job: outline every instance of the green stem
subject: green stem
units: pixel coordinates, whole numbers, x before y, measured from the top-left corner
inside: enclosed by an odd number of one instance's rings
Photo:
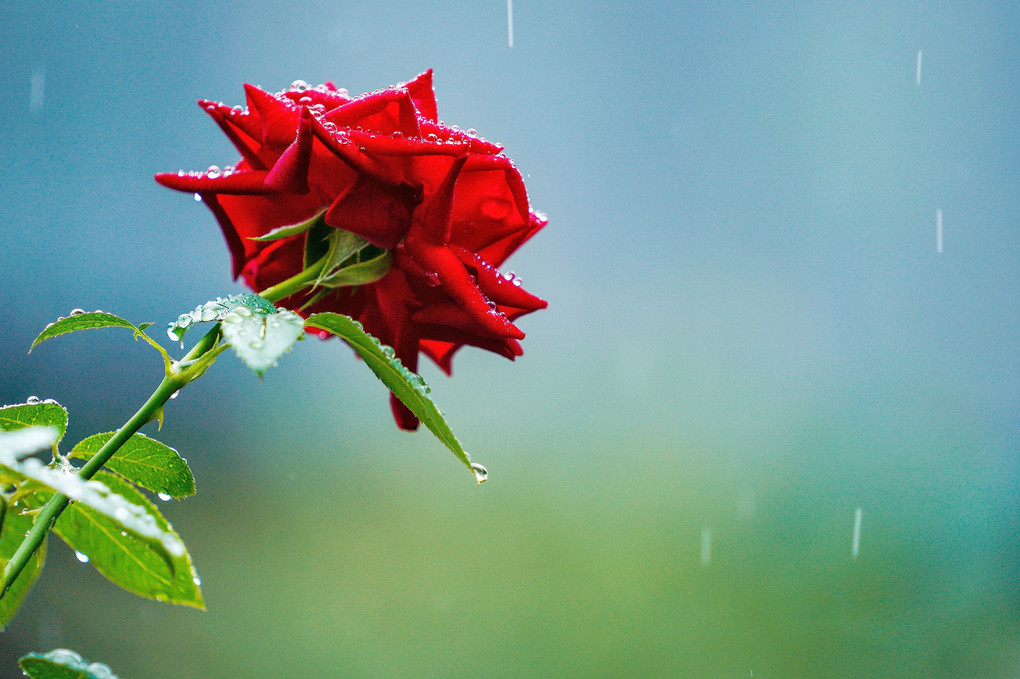
[[[204,365],[197,374],[189,370],[165,376],[154,392],[135,414],[122,426],[78,472],[78,476],[85,480],[91,479],[124,443],[128,441],[142,426],[155,419],[162,419],[162,408],[178,391],[202,374],[209,365]],[[55,493],[40,510],[31,528],[4,570],[1,597],[6,593],[44,541],[59,516],[68,505],[70,499],[62,493]],[[190,350],[183,360],[192,361],[208,355],[213,358],[219,353],[217,343],[219,328],[218,323]]]
[[[322,257],[306,269],[294,276],[268,288],[258,294],[271,302],[276,302],[300,291],[316,281],[319,277],[327,263],[328,255]]]

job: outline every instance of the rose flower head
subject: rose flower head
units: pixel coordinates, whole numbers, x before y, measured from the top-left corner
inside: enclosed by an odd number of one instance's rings
[[[247,107],[199,101],[242,155],[236,166],[156,175],[156,181],[169,188],[196,194],[214,212],[232,254],[234,275],[258,292],[303,275],[308,284],[277,303],[305,314],[328,311],[345,314],[361,322],[366,331],[391,347],[405,366],[415,372],[421,352],[450,374],[453,354],[465,345],[477,346],[513,359],[523,353],[519,342],[525,335],[514,323],[522,315],[546,307],[546,302],[525,291],[514,274],[499,271],[505,259],[547,223],[543,214],[531,211],[522,177],[501,146],[438,120],[431,70],[404,84],[353,97],[329,82],[313,87],[297,80],[288,90],[273,94],[245,84]],[[394,397],[390,399],[398,425],[415,430],[419,420]]]

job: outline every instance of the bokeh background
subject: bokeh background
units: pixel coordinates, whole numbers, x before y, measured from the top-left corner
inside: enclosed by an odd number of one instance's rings
[[[458,354],[453,380],[425,366],[434,396],[491,480],[480,488],[429,433],[405,434],[394,428],[382,385],[338,342],[304,342],[261,382],[229,356],[170,405],[161,438],[188,457],[199,483],[197,497],[163,507],[189,546],[204,583],[208,612],[157,604],[116,589],[54,540],[46,570],[22,612],[0,637],[0,675],[14,676],[17,656],[63,645],[110,664],[121,677],[1016,677],[1020,672],[1020,312],[1020,47],[1020,10],[1015,2],[709,3],[513,2],[513,47],[505,2],[35,2],[0,5],[0,302],[0,402],[53,397],[71,410],[68,442],[119,426],[156,385],[162,368],[149,348],[116,331],[84,333],[25,351],[43,325],[74,307],[99,308],[158,326],[216,295],[240,291],[229,275],[227,248],[205,206],[154,184],[154,172],[233,164],[237,153],[195,103],[198,97],[243,104],[242,82],[279,91],[298,78],[367,92],[434,67],[440,117],[505,144],[551,224],[509,262],[528,288],[551,301],[548,310],[523,319],[525,355],[515,363],[475,350]],[[851,552],[856,510],[860,509],[859,551]],[[944,214],[940,253],[936,213]]]

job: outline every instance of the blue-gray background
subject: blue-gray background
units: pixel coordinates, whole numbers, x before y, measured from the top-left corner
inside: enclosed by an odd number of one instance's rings
[[[196,498],[163,506],[192,551],[210,608],[206,613],[141,600],[110,585],[55,541],[41,581],[0,641],[5,676],[20,653],[66,645],[128,677],[663,677],[1008,677],[1020,672],[1020,507],[1018,496],[1020,221],[1020,11],[1015,3],[701,3],[515,2],[512,49],[504,2],[40,2],[0,7],[0,267],[0,402],[55,397],[72,413],[68,441],[117,427],[159,381],[160,365],[152,351],[115,331],[85,333],[24,351],[44,324],[78,306],[160,325],[209,298],[236,291],[219,231],[204,205],[154,184],[153,172],[232,164],[237,155],[194,100],[243,103],[243,81],[278,91],[297,78],[366,92],[434,68],[440,117],[505,144],[551,225],[510,261],[529,289],[550,300],[549,309],[523,319],[525,356],[514,363],[478,351],[459,354],[452,381],[428,365],[424,373],[466,447],[492,474],[480,489],[431,436],[396,431],[381,385],[338,343],[304,342],[260,383],[229,356],[169,406],[162,438],[189,458],[199,482]],[[851,532],[857,507],[862,517],[859,556],[851,557]],[[936,210],[944,214],[943,252],[936,252]]]

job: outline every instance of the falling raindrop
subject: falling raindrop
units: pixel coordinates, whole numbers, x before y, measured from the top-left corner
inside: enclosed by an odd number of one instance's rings
[[[85,554],[76,550],[75,554],[76,558],[82,563],[89,563],[89,557]]]
[[[513,16],[513,4],[512,0],[507,0],[507,13],[508,35],[508,46],[513,49],[514,43]]]
[[[862,507],[855,507],[852,537],[851,554],[853,559],[856,559],[859,553],[861,527],[862,519]]]
[[[702,529],[700,553],[700,562],[702,567],[706,568],[710,565],[711,559],[711,543],[712,537],[711,532],[711,528],[706,526]]]
[[[471,468],[476,478],[478,484],[480,484],[487,480],[488,473],[486,468],[482,465],[477,463],[471,463]]]

